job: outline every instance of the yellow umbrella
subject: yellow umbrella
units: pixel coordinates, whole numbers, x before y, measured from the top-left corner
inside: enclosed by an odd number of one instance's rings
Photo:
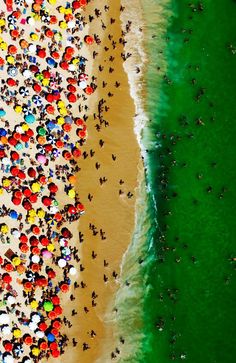
[[[3,50],[7,50],[7,43],[3,41],[3,42],[0,43],[0,48]]]
[[[38,356],[40,353],[40,349],[36,347],[35,346],[32,350],[32,354],[35,356]]]
[[[21,113],[22,111],[22,107],[18,105],[17,106],[16,105],[14,109],[16,113]]]
[[[23,130],[24,131],[28,131],[29,129],[29,125],[25,123],[21,126]]]
[[[41,219],[45,217],[45,211],[43,209],[39,209],[37,212],[38,217]]]
[[[18,257],[14,257],[12,260],[13,265],[15,266],[19,266],[21,263],[21,259]]]
[[[0,19],[0,27],[4,26],[5,24],[5,20],[4,19]]]
[[[19,338],[23,335],[22,334],[21,330],[17,328],[18,329],[14,329],[13,334],[13,335],[15,338]]]
[[[2,183],[3,185],[3,187],[9,187],[11,185],[11,181],[8,179],[4,179]]]
[[[73,199],[75,198],[75,190],[74,189],[70,189],[68,193],[68,196]]]
[[[50,81],[49,79],[45,78],[42,80],[42,85],[44,86],[48,86]]]
[[[36,211],[33,209],[31,209],[31,211],[30,209],[28,213],[29,217],[35,217],[36,215]]]
[[[1,233],[6,234],[8,233],[9,229],[7,225],[5,224],[4,223],[1,227]]]
[[[39,183],[38,182],[34,182],[31,187],[31,188],[33,192],[33,193],[37,193],[40,192],[41,188]]]
[[[35,218],[33,217],[28,217],[27,220],[28,223],[31,224],[35,223]]]
[[[34,301],[31,301],[30,305],[32,309],[37,309],[38,305],[38,302],[36,300],[32,300]]]
[[[0,188],[0,195],[3,194],[3,190],[4,192],[3,188]]]
[[[7,58],[6,58],[8,63],[10,64],[14,64],[15,62],[15,58],[12,56],[7,56]]]
[[[49,243],[47,247],[48,251],[53,252],[55,248],[55,247],[51,242],[50,245]]]

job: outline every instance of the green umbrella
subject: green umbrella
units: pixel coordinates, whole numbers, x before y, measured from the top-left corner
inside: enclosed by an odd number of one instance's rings
[[[43,305],[45,311],[48,312],[52,311],[54,306],[53,307],[53,303],[50,301],[45,301]]]

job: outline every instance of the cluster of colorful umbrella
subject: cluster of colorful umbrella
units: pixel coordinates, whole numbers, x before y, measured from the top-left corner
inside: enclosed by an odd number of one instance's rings
[[[81,149],[87,137],[86,116],[78,117],[80,99],[85,100],[95,91],[96,87],[86,72],[86,58],[82,56],[82,46],[93,46],[94,37],[85,33],[83,12],[87,4],[86,0],[67,1],[64,6],[57,7],[56,0],[6,0],[6,14],[0,18],[0,73],[7,75],[2,88],[2,99],[8,105],[0,107],[0,160],[1,176],[0,195],[10,197],[11,203],[1,212],[0,235],[1,239],[8,239],[7,249],[0,257],[0,286],[2,301],[0,313],[0,332],[2,337],[0,351],[0,360],[4,363],[31,363],[44,357],[60,357],[63,347],[60,331],[62,324],[61,316],[63,311],[59,295],[69,292],[72,277],[78,273],[73,265],[70,241],[73,237],[66,224],[77,220],[85,210],[74,188],[76,181],[74,166],[81,155]],[[21,287],[22,296],[27,297],[22,308],[23,314],[13,314],[18,308],[19,290],[14,290],[16,285]],[[63,168],[65,187],[58,185],[57,164]],[[73,40],[72,28],[82,32],[81,43]],[[59,193],[65,193],[65,206],[59,200]],[[14,114],[14,118],[8,114],[10,106]],[[28,26],[31,31],[23,33]],[[77,112],[72,112],[73,103]]]

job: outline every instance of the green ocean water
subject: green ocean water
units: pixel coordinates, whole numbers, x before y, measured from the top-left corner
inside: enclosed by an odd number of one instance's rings
[[[236,90],[236,2],[232,0],[206,0],[201,2],[186,0],[173,0],[163,3],[164,14],[168,10],[168,18],[163,25],[152,23],[151,14],[163,2],[155,0],[142,1],[147,16],[148,30],[146,44],[148,50],[149,62],[146,78],[147,82],[147,109],[151,120],[144,134],[143,140],[148,150],[148,166],[147,181],[151,190],[149,203],[151,218],[158,222],[158,228],[149,234],[147,241],[155,244],[150,248],[148,262],[144,268],[146,291],[144,306],[144,323],[141,355],[136,358],[136,362],[147,363],[163,363],[186,360],[192,363],[235,363],[236,349],[235,318],[236,314],[235,265],[231,258],[236,257],[235,247],[236,233]]]

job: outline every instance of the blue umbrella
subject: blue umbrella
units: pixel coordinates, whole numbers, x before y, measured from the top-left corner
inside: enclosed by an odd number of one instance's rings
[[[0,117],[4,117],[6,115],[6,111],[1,108],[0,111]]]
[[[17,219],[18,215],[16,211],[12,210],[10,212],[10,217],[14,219]]]
[[[0,136],[6,136],[7,132],[5,129],[1,128],[0,129]]]
[[[55,341],[55,336],[51,333],[50,332],[47,336],[48,341],[51,342]]]
[[[50,57],[46,58],[46,60],[47,64],[51,67],[55,67],[57,64],[57,63],[53,58]]]
[[[31,124],[35,122],[35,116],[32,114],[28,114],[30,115],[27,115],[24,117],[25,121],[29,124]]]
[[[46,125],[49,130],[50,130],[54,129],[56,125],[55,126],[54,122],[51,121],[46,124],[48,125]]]

